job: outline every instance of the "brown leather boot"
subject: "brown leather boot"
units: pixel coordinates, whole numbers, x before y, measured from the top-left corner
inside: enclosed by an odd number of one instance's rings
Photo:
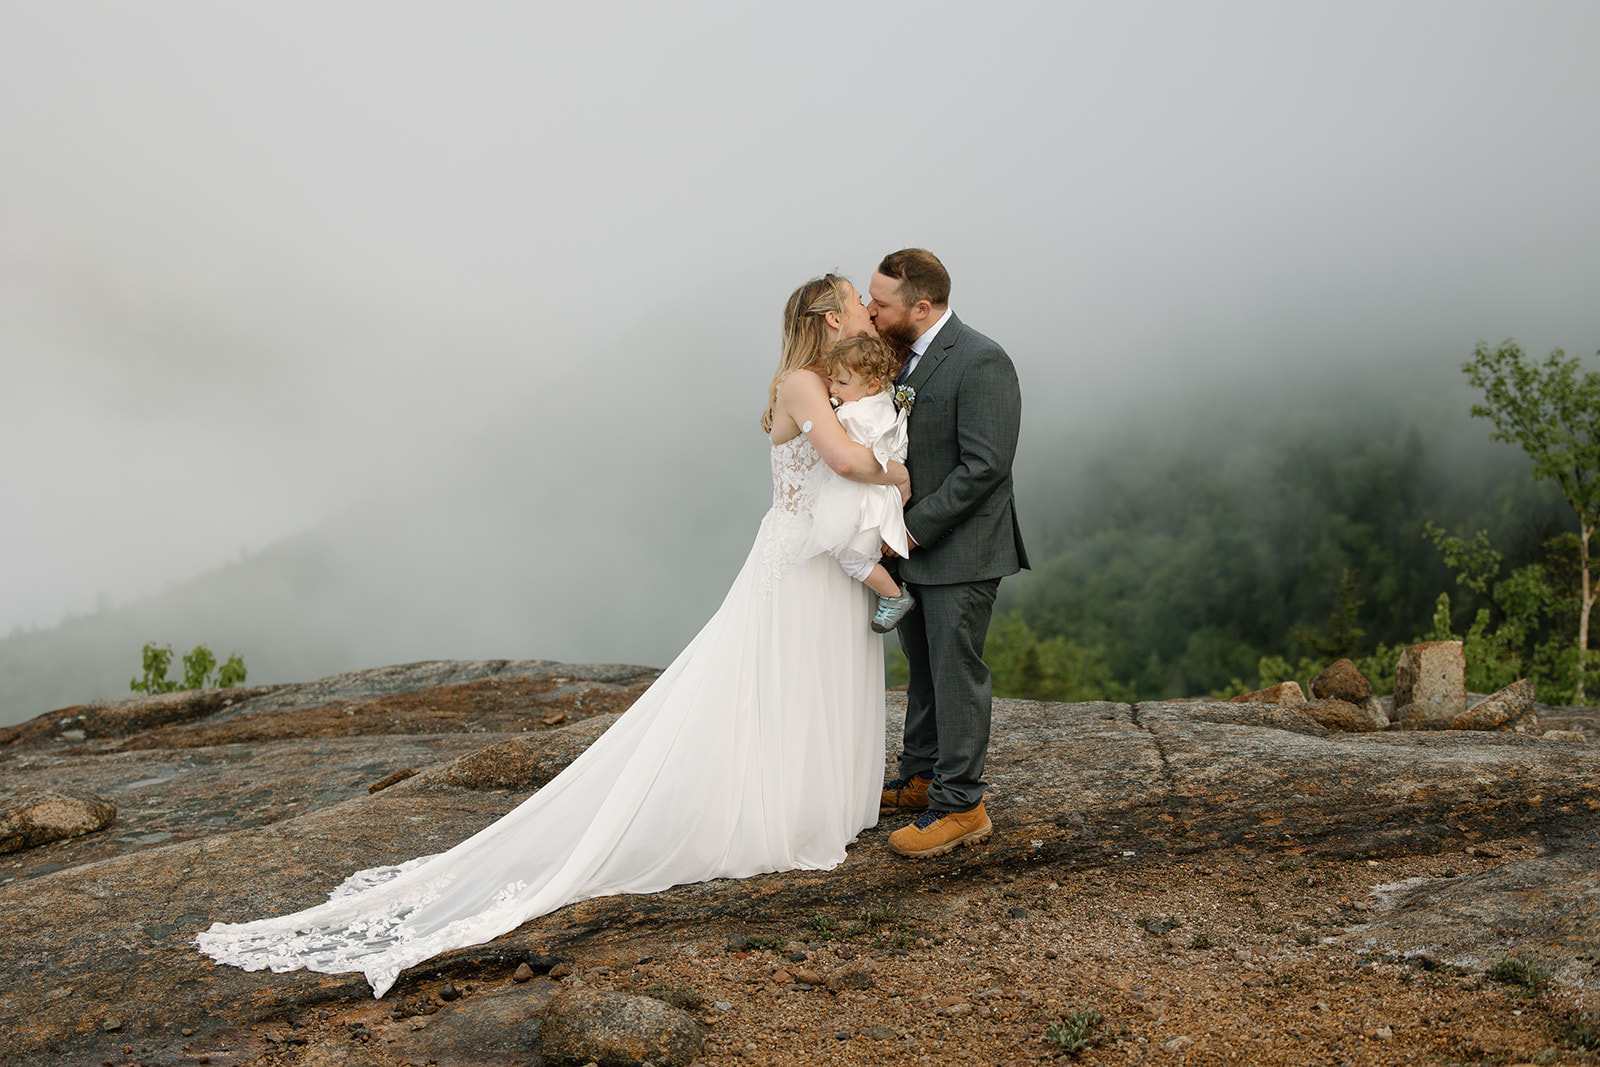
[[[929,806],[928,791],[932,777],[916,775],[910,778],[893,778],[884,783],[880,803],[880,815],[901,813],[926,810]]]
[[[981,800],[977,806],[965,812],[950,812],[929,809],[917,817],[911,824],[892,833],[888,839],[888,847],[896,853],[913,858],[924,858],[948,853],[963,844],[974,844],[987,838],[992,833],[992,825]]]

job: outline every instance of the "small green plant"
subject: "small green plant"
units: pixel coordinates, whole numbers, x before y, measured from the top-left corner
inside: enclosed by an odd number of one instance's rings
[[[1295,934],[1295,942],[1302,946],[1310,946],[1316,943],[1317,938],[1315,934],[1309,931],[1301,931]]]
[[[1494,981],[1509,985],[1519,986],[1536,995],[1541,992],[1550,979],[1550,974],[1547,970],[1530,961],[1516,958],[1507,957],[1496,961],[1486,972],[1487,977]]]
[[[819,912],[811,918],[807,924],[808,929],[815,933],[822,935],[829,935],[838,930],[839,924],[837,920]]]
[[[1045,1040],[1063,1053],[1075,1054],[1093,1047],[1104,1040],[1103,1035],[1097,1033],[1103,1022],[1102,1014],[1092,1009],[1070,1009],[1061,1017],[1051,1022],[1046,1029]]]
[[[759,950],[764,949],[776,951],[787,943],[786,939],[774,936],[747,935],[745,939],[747,948],[751,950]]]
[[[1200,950],[1209,949],[1214,946],[1213,940],[1208,936],[1204,934],[1197,934],[1191,939],[1190,948]]]
[[[223,689],[235,687],[246,680],[247,670],[242,658],[236,653],[231,653],[218,670],[214,655],[206,645],[198,645],[182,657],[184,676],[181,683],[166,677],[172,661],[173,651],[170,645],[158,645],[151,642],[144,645],[142,651],[143,678],[130,679],[130,690],[154,695],[181,690],[216,688]],[[213,669],[217,674],[212,678]]]
[[[1600,1052],[1600,1016],[1580,1011],[1570,1015],[1564,1023],[1564,1032],[1560,1039],[1562,1044],[1569,1049],[1585,1051]]]
[[[878,900],[870,903],[862,909],[858,918],[869,927],[880,925],[893,922],[898,918],[898,912],[893,903]]]
[[[875,931],[873,938],[873,948],[880,950],[901,950],[911,948],[915,943],[915,938],[905,927],[904,923],[897,923],[894,931]]]

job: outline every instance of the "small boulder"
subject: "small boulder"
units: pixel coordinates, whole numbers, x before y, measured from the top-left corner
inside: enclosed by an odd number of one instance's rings
[[[1372,705],[1357,705],[1343,700],[1326,699],[1308,701],[1298,709],[1324,727],[1349,732],[1371,732],[1385,729],[1389,723],[1379,704],[1375,713]]]
[[[1454,718],[1451,728],[1461,730],[1514,730],[1516,722],[1533,714],[1535,691],[1532,681],[1520,679],[1500,691],[1486,698]]]
[[[863,990],[872,988],[875,984],[873,977],[865,968],[853,966],[838,969],[827,977],[827,987],[835,993],[847,990]]]
[[[1284,706],[1295,706],[1305,704],[1306,698],[1298,682],[1292,680],[1279,683],[1270,687],[1230,698],[1229,703],[1270,704]]]
[[[1362,675],[1354,663],[1347,658],[1335,661],[1310,681],[1310,690],[1313,698],[1327,700],[1337,700],[1366,709],[1367,713],[1378,723],[1377,729],[1385,729],[1389,724],[1389,719],[1369,680]]]
[[[115,804],[90,793],[68,789],[56,789],[47,791],[29,792],[0,803],[0,853],[16,851],[97,831],[112,822],[116,813]]]
[[[558,992],[544,1008],[540,1033],[540,1052],[546,1062],[554,1064],[598,1064],[602,1067],[632,1067],[647,1061],[660,1067],[683,1067],[704,1054],[704,1035],[698,1022],[689,1014],[653,998],[599,990],[577,989]]]
[[[1397,722],[1415,724],[1411,728],[1449,728],[1456,718],[1466,711],[1465,664],[1462,643],[1457,640],[1414,644],[1403,651],[1397,663],[1394,702]]]
[[[1347,658],[1336,660],[1310,681],[1310,690],[1312,697],[1320,699],[1335,699],[1360,706],[1375,694],[1372,685],[1359,671],[1353,662]]]
[[[1542,738],[1546,740],[1582,743],[1588,743],[1588,738],[1582,730],[1551,729],[1543,732]]]

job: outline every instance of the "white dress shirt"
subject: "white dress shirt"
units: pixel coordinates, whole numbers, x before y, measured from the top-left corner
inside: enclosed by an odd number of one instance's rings
[[[952,311],[948,306],[942,316],[927,330],[912,343],[905,367],[900,377],[901,382],[908,379],[923,355],[931,345],[933,340],[952,315]]]

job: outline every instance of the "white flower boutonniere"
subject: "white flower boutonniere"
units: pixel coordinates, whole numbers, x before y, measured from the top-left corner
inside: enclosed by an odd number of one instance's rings
[[[900,385],[895,387],[893,397],[896,407],[909,415],[914,404],[916,396],[915,390],[907,385]]]

